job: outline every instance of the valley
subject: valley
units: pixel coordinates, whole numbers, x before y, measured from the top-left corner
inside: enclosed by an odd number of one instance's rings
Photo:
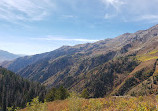
[[[137,90],[137,87],[142,83],[148,80],[153,82],[153,78],[156,78],[155,71],[155,65],[158,58],[158,45],[157,47],[158,41],[158,25],[156,25],[146,30],[137,31],[136,33],[127,33],[119,36],[113,39],[107,39],[93,43],[82,44],[74,46],[64,46],[51,52],[30,56],[21,57],[16,59],[12,61],[2,63],[2,66],[6,68],[27,79],[40,82],[44,85],[48,87],[57,87],[62,85],[69,90],[72,91],[82,92],[83,89],[87,88],[92,97],[103,97],[109,95],[124,95],[128,94],[135,93],[134,86]],[[156,83],[154,86],[157,87]],[[102,92],[103,94],[99,93]]]
[[[68,111],[71,109],[68,104],[72,104],[71,100],[76,104],[82,105],[80,107],[71,105],[71,107],[77,108],[87,111],[96,110],[100,111],[106,109],[110,111],[115,110],[133,110],[141,108],[147,108],[147,111],[151,108],[156,109],[156,104],[153,102],[158,100],[157,99],[158,89],[158,25],[156,25],[146,30],[137,31],[136,33],[126,33],[117,37],[113,39],[107,39],[92,43],[81,44],[73,46],[64,46],[60,48],[50,52],[29,56],[20,57],[15,59],[11,61],[6,61],[0,64],[6,69],[1,68],[0,79],[3,86],[0,87],[2,102],[0,105],[5,111],[8,106],[21,107],[26,107],[24,104],[31,101],[33,98],[42,96],[41,98],[43,101],[48,94],[52,100],[46,103],[39,103],[39,105],[45,104],[50,111],[55,111],[59,110]],[[21,103],[17,103],[19,99],[13,101],[15,102],[8,103],[10,96],[9,94],[12,93],[12,84],[18,85],[20,92],[16,93],[20,95],[25,100]],[[61,86],[67,89],[70,94],[70,97],[66,96],[62,102],[60,97],[56,96],[64,93],[65,89],[59,90]],[[71,93],[81,94],[86,88],[87,99],[80,98],[80,96],[71,97]],[[15,81],[13,83],[14,79],[7,78],[10,73],[12,74],[14,71]],[[18,77],[22,83],[16,83]],[[26,99],[24,95],[29,95],[30,99]],[[148,97],[153,104],[150,104],[147,100]],[[4,91],[7,92],[4,100]],[[33,85],[35,87],[38,87],[34,89],[31,89]],[[59,89],[52,89],[52,92],[50,91],[52,87]],[[72,109],[72,111],[75,111],[79,109]],[[30,82],[28,81],[35,81],[35,83]],[[5,81],[11,82],[7,84]],[[4,90],[4,87],[9,88]],[[53,98],[50,96],[54,94]],[[101,98],[99,99],[92,99],[94,98]],[[27,107],[32,107],[30,102],[30,106]],[[10,91],[8,95],[8,90]],[[15,91],[13,88],[13,92]],[[133,105],[130,107],[128,106]]]
[[[158,10],[158,0],[73,0],[0,0],[0,111],[158,111]]]

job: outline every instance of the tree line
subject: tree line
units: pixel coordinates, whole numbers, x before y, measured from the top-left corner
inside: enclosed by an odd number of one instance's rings
[[[2,68],[0,68],[0,111],[6,111],[8,107],[9,108],[12,107],[10,108],[14,109],[18,107],[22,108],[26,107],[26,104],[32,100],[34,98],[38,97],[39,99],[39,101],[44,102],[45,100],[48,102],[56,100],[63,100],[69,97],[70,95],[69,91],[65,88],[62,86],[61,86],[58,88],[52,88],[48,90],[46,87],[41,85],[40,83],[28,81],[28,80],[21,77],[6,69]],[[81,97],[86,98],[90,97],[89,96],[89,94],[86,88],[81,94]]]
[[[36,82],[31,82],[15,74],[14,73],[3,68],[0,68],[0,108],[4,111],[8,110],[7,109],[7,107],[20,107],[22,108],[26,106],[26,103],[30,101],[34,98],[38,96],[41,102],[42,100],[43,102],[46,92],[46,88],[40,84]]]

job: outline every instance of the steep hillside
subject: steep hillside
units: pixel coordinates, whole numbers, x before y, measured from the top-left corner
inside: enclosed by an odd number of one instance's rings
[[[74,90],[80,92],[86,87],[90,93],[91,97],[102,97],[109,94],[116,95],[124,95],[128,94],[135,93],[140,85],[140,84],[153,77],[156,73],[156,65],[158,57],[158,25],[155,26],[150,28],[150,29],[139,31],[135,33],[127,33],[113,39],[108,39],[94,43],[90,43],[73,46],[64,46],[54,51],[50,52],[29,57],[18,58],[14,61],[6,63],[2,65],[22,76],[31,80],[39,81],[44,84],[48,86],[56,86],[63,85],[70,90]],[[154,84],[154,88],[158,88]]]
[[[112,60],[93,69],[85,73],[83,74],[85,75],[81,75],[74,81],[76,82],[71,82],[71,83],[73,87],[70,89],[75,90],[78,92],[80,92],[85,88],[89,90],[89,92],[91,95],[91,97],[103,97],[106,95],[110,94],[113,90],[114,89],[123,82],[123,80],[127,77],[129,73],[135,69],[139,63],[135,58],[131,56],[126,56],[128,57],[122,57],[115,60]],[[63,85],[67,85],[67,83],[68,81],[61,80],[64,81],[63,84]]]
[[[4,61],[10,61],[15,59],[19,57],[21,56],[10,53],[6,51],[0,50],[0,63]]]
[[[158,41],[157,37],[153,39],[151,39],[151,41],[153,40],[153,42],[146,44],[146,47],[140,50],[137,55],[136,58],[142,63],[138,65],[118,87],[114,90],[112,94],[117,95],[124,95],[128,94],[133,95],[144,95],[157,94],[158,89],[157,80],[158,82],[157,75],[158,71],[157,67],[158,61]]]
[[[142,49],[147,45],[151,45],[153,46],[152,48],[154,49],[154,44],[153,44],[155,36],[156,38],[158,34],[158,25],[155,26],[147,30],[139,31],[135,33],[127,33],[113,39],[108,39],[96,42],[97,43],[90,43],[73,46],[64,46],[58,49],[51,52],[46,53],[37,55],[19,58],[16,60],[11,62],[5,63],[1,66],[4,66],[9,69],[15,72],[17,72],[22,69],[29,65],[30,65],[39,61],[42,59],[52,60],[63,57],[69,55],[76,55],[80,56],[77,58],[88,58],[96,56],[103,54],[106,54],[113,51],[115,52],[118,51],[116,55],[118,56],[119,55],[127,53],[134,53],[141,50]]]
[[[37,96],[39,96],[39,97],[42,101],[46,92],[45,87],[40,85],[39,83],[31,82],[18,76],[12,72],[9,71],[3,68],[0,68],[0,108],[4,109],[2,110],[5,111],[6,111],[6,108],[9,107],[13,106],[14,107],[22,107],[26,106],[26,103]]]
[[[42,53],[44,54],[39,54],[32,56],[26,56],[18,58],[13,61],[6,61],[2,63],[1,62],[1,66],[2,66],[14,72],[16,72],[21,69],[24,68],[29,65],[45,57],[46,55],[47,57],[47,53]]]

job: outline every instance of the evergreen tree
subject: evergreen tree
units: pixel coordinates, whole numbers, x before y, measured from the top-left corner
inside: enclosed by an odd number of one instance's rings
[[[47,102],[54,101],[55,99],[56,92],[56,88],[53,88],[47,93],[45,98]]]
[[[62,100],[66,99],[69,95],[68,91],[62,86],[61,86],[57,89],[55,97],[56,100]]]
[[[67,92],[67,88],[66,90],[63,86],[60,86],[60,87],[56,89],[57,88],[53,88],[47,93],[45,98],[47,102],[53,101],[56,100],[62,100],[66,99],[69,95],[68,90]]]
[[[23,77],[18,76],[12,72],[7,70],[3,68],[0,68],[0,109],[1,107],[3,111],[6,111],[7,109],[7,107],[13,107],[13,108],[17,107],[21,107],[21,108],[25,107],[27,102],[32,101],[30,100],[36,97],[39,96],[40,101],[43,101],[46,91],[45,87],[41,85],[40,84],[35,82],[31,82],[27,80],[22,78]]]

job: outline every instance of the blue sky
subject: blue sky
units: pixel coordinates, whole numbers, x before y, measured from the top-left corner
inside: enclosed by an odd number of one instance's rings
[[[124,33],[128,32],[132,33],[138,30],[146,29],[158,23],[158,11],[157,3],[158,5],[158,0],[0,0],[0,49],[8,51],[17,54],[25,54],[29,55],[51,51],[60,47],[64,45],[72,45],[85,43],[90,42],[94,42],[98,40],[102,40],[108,38],[112,38]]]

